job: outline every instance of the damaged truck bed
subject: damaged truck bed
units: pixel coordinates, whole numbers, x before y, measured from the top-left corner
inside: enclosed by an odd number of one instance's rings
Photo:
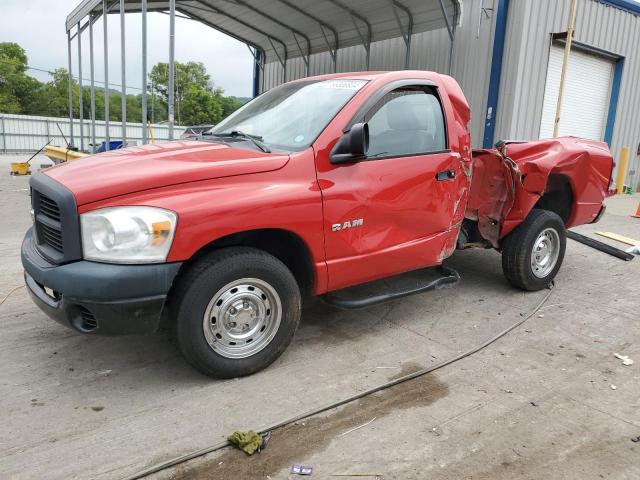
[[[535,207],[558,213],[567,228],[577,225],[596,222],[604,211],[603,201],[609,194],[608,188],[611,176],[612,160],[606,143],[571,137],[554,139],[526,142],[499,142],[496,149],[479,149],[473,151],[473,172],[465,218],[477,223],[478,234],[495,248],[499,248],[501,239],[513,231]]]

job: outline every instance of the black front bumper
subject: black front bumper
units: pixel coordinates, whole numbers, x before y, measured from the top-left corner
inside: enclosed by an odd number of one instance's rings
[[[138,265],[125,265],[105,264],[87,261],[78,261],[61,265],[54,265],[42,257],[36,249],[32,228],[27,233],[23,242],[21,254],[27,288],[37,306],[53,319],[66,326],[84,333],[111,335],[155,332],[159,327],[167,294],[182,263],[173,263]]]

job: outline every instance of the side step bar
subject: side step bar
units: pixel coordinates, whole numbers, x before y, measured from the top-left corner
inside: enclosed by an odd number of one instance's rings
[[[459,282],[460,278],[459,273],[450,268],[444,266],[440,266],[436,268],[442,276],[433,280],[419,282],[409,287],[399,288],[390,288],[388,291],[378,292],[368,295],[360,295],[352,293],[360,286],[344,289],[329,293],[321,297],[327,304],[344,309],[360,309],[380,304],[410,295],[427,291],[453,287]]]

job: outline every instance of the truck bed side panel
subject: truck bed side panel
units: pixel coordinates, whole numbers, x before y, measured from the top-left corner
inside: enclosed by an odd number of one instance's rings
[[[550,175],[560,175],[568,181],[572,194],[571,212],[566,222],[567,227],[590,223],[596,218],[607,195],[613,167],[613,160],[607,145],[601,142],[570,137],[509,144],[507,148],[508,161],[496,150],[474,150],[474,174],[466,217],[473,220],[477,220],[481,234],[497,248],[500,241],[523,221],[545,192]]]

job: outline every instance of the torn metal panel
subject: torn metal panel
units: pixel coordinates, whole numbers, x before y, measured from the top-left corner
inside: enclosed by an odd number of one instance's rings
[[[604,199],[608,196],[613,166],[613,159],[606,143],[570,137],[556,139],[513,143],[504,146],[502,153],[494,149],[473,151],[473,174],[470,197],[466,211],[466,218],[477,221],[480,234],[495,247],[499,247],[499,241],[519,225],[545,194],[549,193],[550,176],[563,178],[570,187],[571,205],[565,223],[567,227],[593,222],[597,217]]]
[[[497,248],[503,221],[511,210],[514,204],[515,192],[514,172],[504,160],[503,156],[496,150],[473,150],[473,177],[471,182],[469,198],[465,214],[466,218],[477,221],[480,234],[493,245]]]

